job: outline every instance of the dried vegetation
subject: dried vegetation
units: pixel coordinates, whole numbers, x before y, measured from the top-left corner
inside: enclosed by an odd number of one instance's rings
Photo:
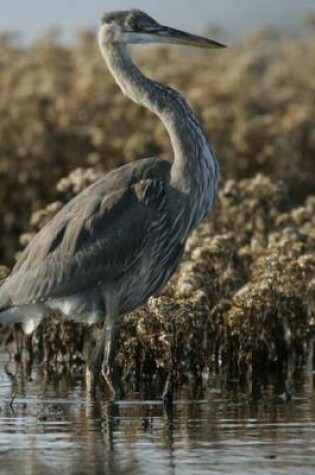
[[[233,374],[244,375],[257,374],[274,365],[285,366],[292,355],[297,363],[303,363],[310,329],[314,323],[315,303],[315,207],[314,185],[315,167],[315,90],[313,78],[315,74],[315,35],[299,38],[281,36],[274,32],[258,32],[224,53],[209,55],[188,53],[177,49],[164,49],[138,54],[137,61],[146,73],[181,90],[206,124],[221,164],[224,180],[215,212],[189,239],[184,262],[161,296],[150,300],[148,305],[128,316],[122,321],[117,358],[124,376],[149,377],[165,370],[171,360],[180,379],[189,375],[200,376],[206,368],[224,368]],[[99,173],[140,157],[156,154],[171,154],[168,138],[161,124],[148,112],[131,103],[118,91],[101,60],[92,35],[84,33],[73,48],[67,48],[48,37],[24,51],[4,36],[0,39],[1,51],[0,86],[1,90],[0,155],[1,262],[11,265],[19,246],[24,247],[34,234],[65,202],[97,177]],[[57,320],[52,324],[46,322],[38,329],[29,346],[40,359],[79,361],[86,356],[86,344],[96,336],[97,330],[86,332],[81,327]],[[3,266],[0,277],[6,274]]]

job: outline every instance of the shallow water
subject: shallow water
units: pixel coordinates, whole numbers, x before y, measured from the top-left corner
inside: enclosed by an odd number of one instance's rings
[[[48,380],[43,372],[32,369],[32,381],[25,382],[21,376],[13,384],[7,373],[14,372],[14,363],[5,364],[7,357],[2,355],[0,366],[0,474],[51,474],[59,471],[68,474],[99,473],[112,474],[207,474],[211,473],[256,474],[315,474],[315,399],[313,390],[314,374],[312,367],[298,372],[285,382],[292,394],[292,400],[286,403],[280,395],[282,382],[267,385],[254,399],[250,390],[239,389],[236,382],[223,380],[219,377],[211,378],[198,399],[189,388],[181,391],[170,412],[165,409],[159,400],[147,400],[138,393],[129,393],[126,400],[116,403],[103,396],[93,400],[85,391],[80,378],[58,377]],[[11,408],[12,390],[16,394]]]

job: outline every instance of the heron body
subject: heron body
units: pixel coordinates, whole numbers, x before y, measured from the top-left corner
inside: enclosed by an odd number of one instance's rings
[[[182,43],[206,47],[223,46],[212,41],[162,26],[140,10],[109,13],[103,18],[99,33],[99,45],[106,63],[122,92],[135,102],[148,108],[162,120],[169,134],[174,152],[173,162],[157,157],[143,159],[121,167],[105,175],[74,198],[37,234],[26,248],[8,277],[0,286],[0,323],[22,322],[26,332],[31,332],[50,311],[57,309],[68,318],[88,323],[104,322],[102,334],[91,365],[92,372],[98,372],[104,364],[108,373],[112,367],[115,334],[119,317],[141,305],[165,285],[180,261],[187,238],[203,219],[213,204],[219,185],[219,168],[203,128],[186,102],[179,93],[144,76],[132,61],[127,50],[127,43],[153,42]]]

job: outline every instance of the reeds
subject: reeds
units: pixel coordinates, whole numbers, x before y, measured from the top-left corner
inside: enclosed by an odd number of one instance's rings
[[[170,360],[175,361],[178,378],[200,377],[205,369],[222,367],[241,376],[264,371],[275,363],[285,367],[290,356],[303,363],[310,329],[314,323],[315,301],[315,202],[314,191],[315,159],[314,110],[315,36],[295,37],[260,31],[223,53],[213,54],[193,54],[177,49],[158,49],[137,55],[137,62],[146,73],[181,90],[201,117],[214,144],[223,172],[223,184],[215,211],[189,239],[183,264],[161,295],[123,320],[121,327],[117,358],[123,374],[142,378],[167,369]],[[47,39],[25,49],[15,46],[5,36],[1,38],[0,79],[1,96],[0,149],[0,207],[1,211],[0,262],[11,265],[16,254],[65,202],[94,180],[100,173],[129,161],[154,154],[171,154],[168,138],[162,126],[153,115],[133,104],[121,95],[103,64],[92,36],[84,33],[72,49]],[[97,336],[97,329],[88,332],[80,326],[62,322],[56,317],[53,332],[49,322],[44,322],[33,336],[29,349],[37,358],[52,361],[83,361],[86,357],[86,345]],[[0,270],[3,277],[7,271],[3,266]]]

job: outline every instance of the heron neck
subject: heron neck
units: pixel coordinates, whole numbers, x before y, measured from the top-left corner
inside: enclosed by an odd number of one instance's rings
[[[111,44],[101,44],[100,49],[109,69],[123,93],[135,102],[151,110],[162,120],[169,134],[174,152],[174,160],[171,173],[172,184],[189,193],[196,187],[200,187],[200,176],[210,171],[214,174],[218,169],[210,146],[204,131],[191,109],[181,95],[173,89],[151,80],[143,75],[132,61],[125,45],[121,43]]]

